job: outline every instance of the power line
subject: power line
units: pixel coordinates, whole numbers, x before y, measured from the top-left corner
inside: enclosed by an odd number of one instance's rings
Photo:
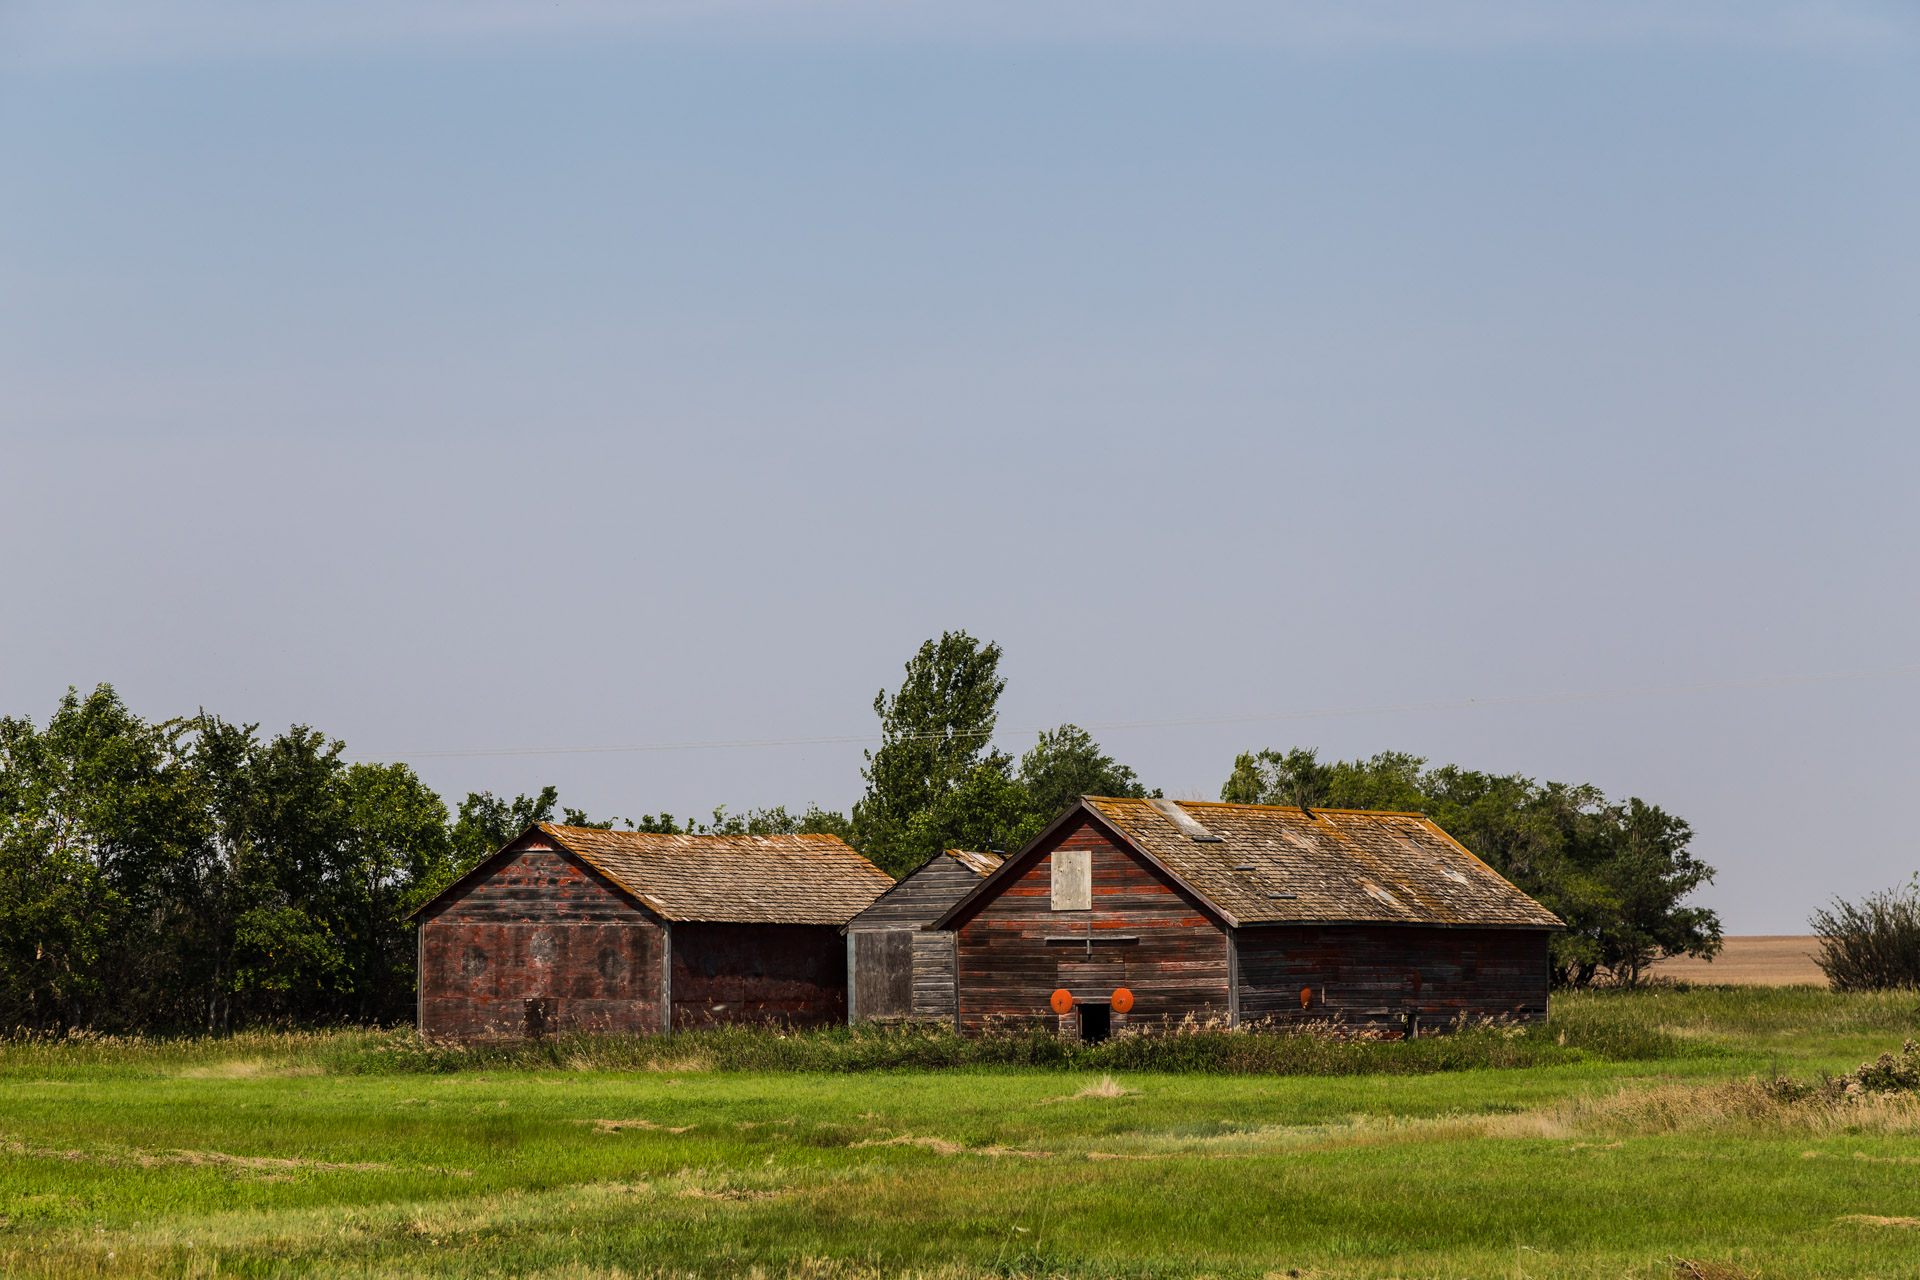
[[[1920,664],[1868,670],[1662,686],[1607,691],[1475,697],[1445,701],[1235,715],[1104,722],[1080,726],[1090,731],[1102,731],[1284,722],[1487,708],[1508,708],[1785,687],[1920,675]],[[380,754],[353,753],[346,758],[357,760],[409,760],[659,752],[849,744],[873,744],[885,741],[879,734],[867,733],[757,739],[735,739],[665,743],[434,750]],[[997,729],[991,734],[942,734],[906,735],[904,740],[934,740],[970,736],[1035,736],[1055,726]]]

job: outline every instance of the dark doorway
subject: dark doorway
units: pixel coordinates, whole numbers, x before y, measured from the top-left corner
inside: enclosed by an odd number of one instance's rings
[[[1084,1003],[1079,1006],[1081,1021],[1081,1038],[1084,1043],[1093,1043],[1105,1040],[1111,1034],[1111,1005],[1106,1003]]]
[[[550,997],[525,999],[523,1003],[524,1015],[524,1035],[530,1039],[538,1039],[548,1036],[556,1029],[558,1000]]]

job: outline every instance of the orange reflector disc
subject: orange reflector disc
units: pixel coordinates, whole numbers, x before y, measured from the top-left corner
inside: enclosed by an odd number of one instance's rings
[[[1114,1012],[1125,1013],[1132,1008],[1134,1001],[1133,995],[1129,989],[1123,987],[1115,989],[1111,997],[1111,1007]]]
[[[1069,991],[1063,988],[1054,991],[1051,996],[1050,1001],[1051,1008],[1058,1014],[1064,1015],[1070,1012],[1074,1006],[1074,999]]]

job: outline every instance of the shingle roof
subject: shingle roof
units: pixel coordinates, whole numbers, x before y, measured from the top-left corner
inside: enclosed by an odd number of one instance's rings
[[[949,849],[944,851],[946,856],[953,859],[979,876],[984,877],[999,867],[1003,859],[1002,855],[995,853]]]
[[[1559,929],[1560,919],[1503,878],[1423,815],[1403,813],[1086,797],[1083,803],[1239,924],[1340,921]]]
[[[541,823],[541,831],[589,863],[669,921],[842,925],[895,884],[891,877],[833,835],[663,835]]]

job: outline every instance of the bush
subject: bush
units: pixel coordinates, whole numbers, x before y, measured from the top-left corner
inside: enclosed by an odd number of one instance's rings
[[[1838,1077],[1824,1077],[1819,1084],[1802,1083],[1779,1075],[1767,1087],[1775,1097],[1791,1102],[1814,1098],[1835,1102],[1875,1095],[1896,1095],[1920,1092],[1920,1044],[1910,1038],[1905,1041],[1899,1054],[1883,1053],[1876,1059],[1864,1062],[1854,1071]]]
[[[1853,991],[1920,988],[1920,876],[1904,887],[1867,895],[1857,904],[1836,900],[1832,909],[1817,911],[1809,921],[1822,943],[1816,960],[1834,991]]]

